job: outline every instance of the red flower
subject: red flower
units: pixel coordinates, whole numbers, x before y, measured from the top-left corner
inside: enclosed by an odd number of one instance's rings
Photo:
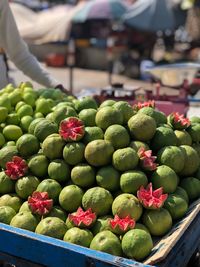
[[[24,176],[28,169],[28,166],[25,160],[20,157],[16,156],[13,156],[12,161],[6,163],[6,168],[5,172],[7,176],[9,176],[12,180],[16,180],[21,177]]]
[[[175,129],[180,129],[180,130],[188,128],[190,125],[191,124],[189,119],[184,117],[184,116],[182,113],[181,116],[178,112],[174,112],[170,114],[169,117],[169,121]]]
[[[137,111],[144,107],[150,107],[155,108],[155,101],[154,100],[150,100],[146,102],[139,102],[133,106],[134,110],[138,110]]]
[[[115,230],[117,228],[119,228],[120,231],[125,232],[129,230],[134,228],[135,226],[135,220],[130,217],[129,215],[124,218],[121,218],[117,215],[115,215],[114,219],[111,219],[110,222],[111,228]]]
[[[162,207],[164,203],[168,196],[168,194],[163,194],[163,189],[162,187],[153,191],[152,184],[153,183],[149,183],[145,190],[143,186],[139,187],[141,188],[137,191],[137,196],[139,200],[144,207],[148,209],[158,209]]]
[[[145,148],[143,147],[141,147],[138,152],[138,155],[140,159],[141,166],[143,169],[151,171],[156,169],[158,165],[158,164],[155,163],[156,158],[157,158],[156,156],[152,156],[152,150],[145,150]]]
[[[84,136],[85,130],[83,122],[79,119],[75,117],[70,117],[66,119],[62,121],[61,120],[59,131],[60,136],[66,141],[77,141],[81,139]]]
[[[76,226],[83,227],[88,227],[92,225],[92,224],[96,219],[96,214],[92,212],[92,210],[90,207],[89,209],[85,211],[84,211],[80,206],[76,212],[77,213],[70,214],[68,215],[69,221],[74,222],[72,223]]]
[[[29,206],[31,209],[33,213],[41,215],[45,215],[50,212],[50,211],[53,206],[53,200],[48,198],[50,197],[49,196],[47,192],[40,192],[34,191],[31,197],[30,195],[28,198],[28,202]]]

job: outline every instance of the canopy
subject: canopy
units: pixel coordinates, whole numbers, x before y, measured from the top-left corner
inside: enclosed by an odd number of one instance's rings
[[[178,7],[173,5],[174,1],[170,0],[137,0],[129,9],[127,13],[123,17],[123,21],[128,25],[132,27],[146,31],[157,32],[155,31],[174,30],[181,23],[183,23],[185,18],[183,13]]]

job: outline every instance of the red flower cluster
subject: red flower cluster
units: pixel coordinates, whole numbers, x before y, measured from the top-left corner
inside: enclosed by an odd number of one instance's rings
[[[139,102],[133,106],[133,109],[137,111],[144,107],[150,107],[155,108],[155,101],[153,100],[148,100],[150,101],[142,102],[143,103]]]
[[[16,180],[25,175],[28,169],[28,166],[25,160],[20,157],[17,156],[13,156],[12,161],[6,163],[6,168],[5,172],[7,176],[9,176],[12,180]]]
[[[164,203],[168,196],[168,194],[163,194],[163,188],[158,188],[160,189],[153,190],[152,185],[152,183],[150,183],[146,188],[146,190],[142,185],[140,188],[137,192],[137,196],[139,200],[144,207],[148,209],[158,209],[162,207]]]
[[[66,119],[62,121],[61,120],[59,131],[60,136],[66,141],[76,141],[80,140],[83,136],[85,132],[85,130],[83,122],[79,119],[75,117],[70,117]]]
[[[158,165],[155,161],[157,157],[156,156],[152,156],[152,150],[145,150],[145,148],[143,147],[141,147],[138,152],[138,155],[140,159],[141,165],[142,168],[146,170],[152,171],[156,169]]]
[[[92,210],[90,207],[89,209],[85,211],[84,211],[80,206],[76,212],[76,213],[68,215],[69,221],[73,222],[74,225],[78,226],[82,226],[82,227],[86,226],[87,227],[91,226],[91,225],[96,219],[96,214],[92,212]]]
[[[110,224],[112,229],[116,229],[118,227],[121,231],[126,232],[126,231],[134,228],[135,226],[135,220],[130,217],[129,215],[124,218],[121,218],[117,215],[115,215],[114,219],[112,219],[110,220]]]
[[[31,209],[33,213],[41,215],[45,215],[48,214],[53,206],[53,200],[48,198],[50,197],[49,196],[47,192],[40,192],[34,191],[31,197],[30,195],[28,198],[28,204]]]

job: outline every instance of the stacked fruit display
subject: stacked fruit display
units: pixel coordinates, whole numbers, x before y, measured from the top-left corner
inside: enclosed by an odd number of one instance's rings
[[[22,83],[17,89],[10,85],[0,91],[0,222],[48,236],[61,239],[65,241],[115,255],[142,260],[149,255],[153,247],[152,237],[165,235],[171,228],[174,223],[185,215],[191,202],[200,197],[200,118],[194,117],[190,120],[177,113],[173,113],[167,117],[155,108],[152,101],[131,107],[127,102],[108,100],[98,106],[94,99],[90,97],[79,99],[65,95],[57,89],[42,89],[36,92],[29,83]]]

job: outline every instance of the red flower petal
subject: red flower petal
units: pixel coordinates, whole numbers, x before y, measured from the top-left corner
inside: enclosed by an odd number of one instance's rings
[[[89,209],[85,211],[80,207],[79,207],[76,213],[72,214],[69,214],[68,216],[69,220],[75,224],[77,226],[87,226],[87,227],[91,226],[91,225],[96,219],[96,214],[92,212],[92,210],[90,207]]]
[[[152,184],[151,182],[146,188],[145,190],[143,186],[139,187],[141,188],[137,191],[137,196],[139,200],[145,208],[154,209],[161,208],[163,205],[168,196],[168,194],[163,194],[163,188],[160,188],[153,191]]]
[[[65,140],[68,141],[75,141],[80,140],[83,136],[85,132],[85,130],[83,122],[79,119],[75,117],[70,117],[66,119],[62,121],[61,120],[59,131],[60,136]]]
[[[32,212],[40,215],[44,215],[50,212],[50,211],[53,206],[53,201],[51,198],[50,200],[47,192],[40,192],[34,191],[36,192],[33,192],[32,196],[29,196],[28,201],[29,207],[31,208]]]
[[[132,219],[129,215],[124,218],[121,219],[118,215],[115,215],[114,219],[111,219],[110,222],[111,228],[114,229],[117,227],[124,232],[128,230],[129,229],[133,229],[135,227],[135,223],[134,219]]]
[[[21,177],[24,176],[28,169],[28,166],[25,160],[20,157],[16,156],[13,156],[12,161],[6,163],[6,169],[5,171],[6,175],[10,177],[11,179],[16,180]]]

